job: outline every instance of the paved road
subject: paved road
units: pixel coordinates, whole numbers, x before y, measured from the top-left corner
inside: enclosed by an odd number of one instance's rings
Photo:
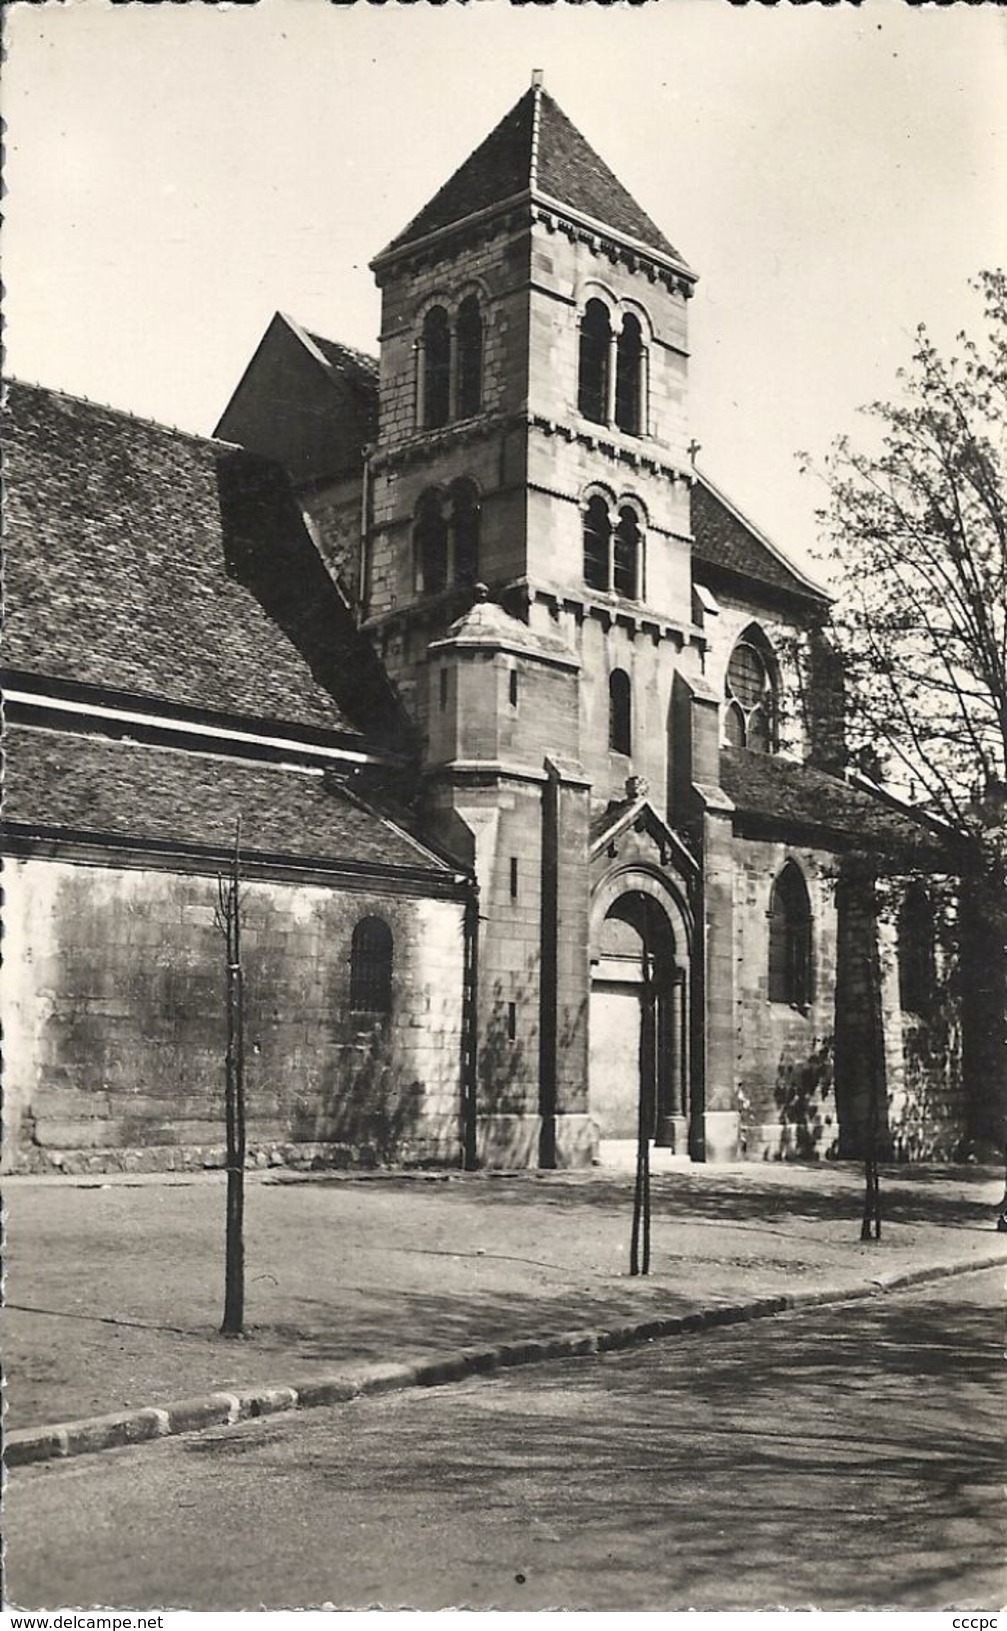
[[[19,1606],[196,1607],[365,1606],[639,1609],[799,1606],[992,1607],[1004,1601],[1003,1271],[997,1269],[904,1294],[651,1345],[644,1350],[531,1368],[459,1386],[398,1395],[11,1474],[6,1500],[7,1594]]]

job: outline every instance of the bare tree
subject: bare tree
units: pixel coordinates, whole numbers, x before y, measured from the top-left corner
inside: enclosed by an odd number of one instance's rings
[[[845,669],[851,751],[881,754],[896,785],[943,826],[956,847],[963,876],[963,992],[972,1011],[964,1063],[973,1103],[981,1106],[975,1132],[1003,1143],[1007,1102],[1007,801],[1007,273],[982,272],[972,286],[982,299],[985,331],[980,341],[959,333],[954,353],[945,356],[921,325],[909,367],[899,374],[900,399],[866,408],[865,447],[843,438],[834,447],[823,472],[830,492],[822,520],[837,594],[834,631]]]

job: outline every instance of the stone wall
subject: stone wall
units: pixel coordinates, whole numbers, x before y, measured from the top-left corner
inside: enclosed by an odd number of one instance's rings
[[[4,1000],[6,1019],[4,1129],[5,1162],[10,1168],[71,1171],[218,1164],[222,1160],[225,1029],[224,941],[214,923],[217,880],[207,876],[30,859],[8,861],[6,882]],[[243,885],[248,1148],[252,1161],[458,1160],[463,946],[462,905],[355,889],[348,891],[256,879]],[[392,1018],[383,1031],[355,1023],[349,1012],[349,957],[353,925],[369,913],[384,917],[394,936]]]
[[[736,1082],[743,1153],[755,1159],[818,1159],[839,1154],[839,1134],[833,1079],[837,921],[835,895],[836,858],[829,853],[775,842],[736,839],[734,903],[735,935],[735,1016]],[[812,903],[812,999],[804,1010],[769,1000],[769,911],[773,884],[788,858],[800,866]]]
[[[961,1150],[968,1126],[962,1082],[954,961],[937,947],[935,989],[924,1013],[909,1013],[900,1007],[897,947],[891,919],[903,885],[893,879],[880,891],[864,861],[777,842],[736,839],[734,892],[736,1083],[743,1153],[755,1159],[862,1159],[869,1145],[874,1117],[876,1145],[883,1160],[953,1159]],[[773,882],[789,858],[801,866],[812,906],[813,994],[806,1010],[768,1000],[769,905]]]
[[[340,481],[328,483],[321,489],[301,497],[320,553],[330,571],[354,606],[359,606],[362,596],[361,571],[363,481],[359,472],[343,477]]]

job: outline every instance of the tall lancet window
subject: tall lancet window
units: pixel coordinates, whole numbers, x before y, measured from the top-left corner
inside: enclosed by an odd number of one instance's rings
[[[584,517],[583,528],[584,582],[590,588],[605,592],[610,588],[611,523],[608,504],[602,496],[595,494],[589,499]]]
[[[480,413],[482,403],[483,343],[483,324],[478,297],[471,295],[463,300],[458,310],[456,332],[457,354],[457,416],[464,419]]]
[[[591,299],[587,303],[580,327],[578,402],[580,414],[591,421],[604,424],[608,419],[608,391],[611,333],[608,309],[602,301]]]
[[[639,435],[643,429],[644,373],[644,351],[641,325],[634,315],[628,313],[624,316],[617,344],[615,418],[617,427],[630,434]]]
[[[449,567],[449,530],[442,497],[438,492],[429,492],[422,496],[417,507],[414,535],[414,551],[417,591],[426,595],[438,593],[447,587]]]
[[[612,586],[616,594],[632,599],[640,597],[639,575],[640,571],[640,551],[641,534],[638,515],[632,505],[620,506],[614,541]]]
[[[808,1006],[812,997],[812,922],[810,902],[804,877],[796,864],[788,860],[775,882],[772,893],[769,923],[770,930],[769,941],[768,991],[770,1002],[787,1003],[802,1010]]]
[[[629,675],[623,669],[615,669],[610,673],[609,686],[610,705],[609,714],[609,743],[610,751],[629,756],[632,750],[632,709],[631,686]]]
[[[448,314],[442,306],[435,306],[428,311],[424,319],[422,347],[422,425],[427,428],[436,428],[447,423],[450,412],[451,341]]]

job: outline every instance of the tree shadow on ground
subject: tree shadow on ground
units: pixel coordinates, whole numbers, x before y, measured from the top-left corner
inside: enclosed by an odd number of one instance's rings
[[[708,1169],[697,1176],[687,1170],[651,1174],[654,1213],[689,1221],[779,1223],[795,1220],[831,1221],[847,1218],[859,1224],[863,1203],[862,1170],[857,1164],[812,1169],[823,1178],[817,1187],[806,1176],[789,1182],[778,1166],[771,1177],[761,1179],[758,1168],[739,1174],[726,1170],[713,1177]],[[585,1210],[622,1214],[632,1207],[633,1175],[613,1172],[461,1175],[438,1191],[438,1200],[451,1205],[510,1206],[522,1204],[573,1212]],[[993,1169],[910,1172],[904,1165],[881,1168],[883,1216],[893,1222],[990,1227],[998,1198],[988,1193],[998,1179]],[[955,1193],[949,1186],[964,1184],[971,1190],[987,1189],[988,1195]],[[408,1178],[387,1177],[382,1184],[411,1183]]]
[[[589,1556],[581,1549],[559,1607],[580,1608],[635,1607],[893,1606],[902,1608],[959,1605],[995,1587],[1005,1457],[997,1404],[1001,1364],[992,1310],[935,1297],[879,1302],[774,1320],[743,1331],[706,1333],[628,1353],[481,1381],[452,1392],[449,1418],[438,1398],[404,1400],[393,1425],[378,1408],[347,1422],[336,1450],[315,1440],[304,1460],[321,1481],[362,1500],[381,1490],[405,1497],[411,1484],[500,1525],[500,1546],[514,1546],[529,1579],[534,1575],[536,1526],[547,1526],[555,1543],[590,1533]]]

